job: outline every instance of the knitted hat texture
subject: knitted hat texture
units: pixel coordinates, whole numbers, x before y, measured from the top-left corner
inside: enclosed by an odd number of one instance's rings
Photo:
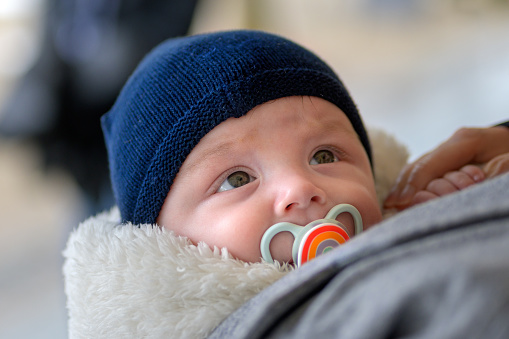
[[[341,109],[351,122],[370,159],[371,155],[369,142],[362,122],[354,103],[342,83],[333,71],[314,54],[300,46],[279,36],[258,31],[241,30],[205,34],[167,40],[159,45],[145,57],[126,83],[110,111],[101,118],[107,148],[113,191],[124,223],[128,221],[135,224],[155,223],[173,181],[186,157],[204,136],[216,126],[230,117],[241,117],[256,106],[274,99],[291,96],[315,96],[329,101]]]

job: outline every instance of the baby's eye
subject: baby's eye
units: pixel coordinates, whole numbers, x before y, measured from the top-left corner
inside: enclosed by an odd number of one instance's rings
[[[250,175],[244,171],[236,171],[228,176],[226,180],[222,183],[217,192],[221,192],[241,187],[251,182],[255,179]]]
[[[310,165],[315,165],[328,163],[332,163],[336,161],[338,161],[338,159],[334,154],[334,153],[328,150],[320,150],[315,153],[310,161]]]

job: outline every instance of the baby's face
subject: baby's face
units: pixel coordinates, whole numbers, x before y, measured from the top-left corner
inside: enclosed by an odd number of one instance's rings
[[[261,261],[260,242],[265,231],[273,224],[284,221],[304,226],[311,221],[323,218],[332,207],[340,203],[347,203],[356,207],[361,214],[365,229],[380,221],[382,217],[377,201],[370,164],[364,149],[346,115],[332,103],[316,97],[286,97],[257,106],[243,117],[229,119],[218,125],[204,137],[187,157],[172,185],[157,220],[159,224],[179,235],[188,237],[194,244],[202,241],[211,246],[226,247],[233,256],[248,262]],[[274,237],[270,245],[273,258],[280,261],[291,261],[291,247],[294,239],[287,231]],[[354,235],[352,219],[346,212],[338,215],[338,220],[347,226],[350,234]]]

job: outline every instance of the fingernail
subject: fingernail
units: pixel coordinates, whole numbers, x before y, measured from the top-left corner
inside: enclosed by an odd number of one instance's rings
[[[410,185],[406,185],[403,190],[400,196],[399,203],[405,205],[410,203],[412,199],[415,194],[415,189],[414,187]]]
[[[477,183],[478,183],[484,180],[484,178],[485,178],[483,174],[476,174],[473,176],[473,180]]]

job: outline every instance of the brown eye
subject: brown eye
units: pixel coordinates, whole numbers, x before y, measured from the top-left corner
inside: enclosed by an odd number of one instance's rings
[[[311,165],[330,163],[334,162],[338,160],[337,158],[331,151],[327,150],[318,150],[313,156],[310,162]]]
[[[250,177],[246,172],[242,171],[238,171],[229,175],[227,179],[228,183],[234,188],[237,188],[249,183]]]
[[[228,176],[222,183],[217,192],[221,192],[231,190],[246,185],[256,179],[254,178],[244,171],[236,171]]]

